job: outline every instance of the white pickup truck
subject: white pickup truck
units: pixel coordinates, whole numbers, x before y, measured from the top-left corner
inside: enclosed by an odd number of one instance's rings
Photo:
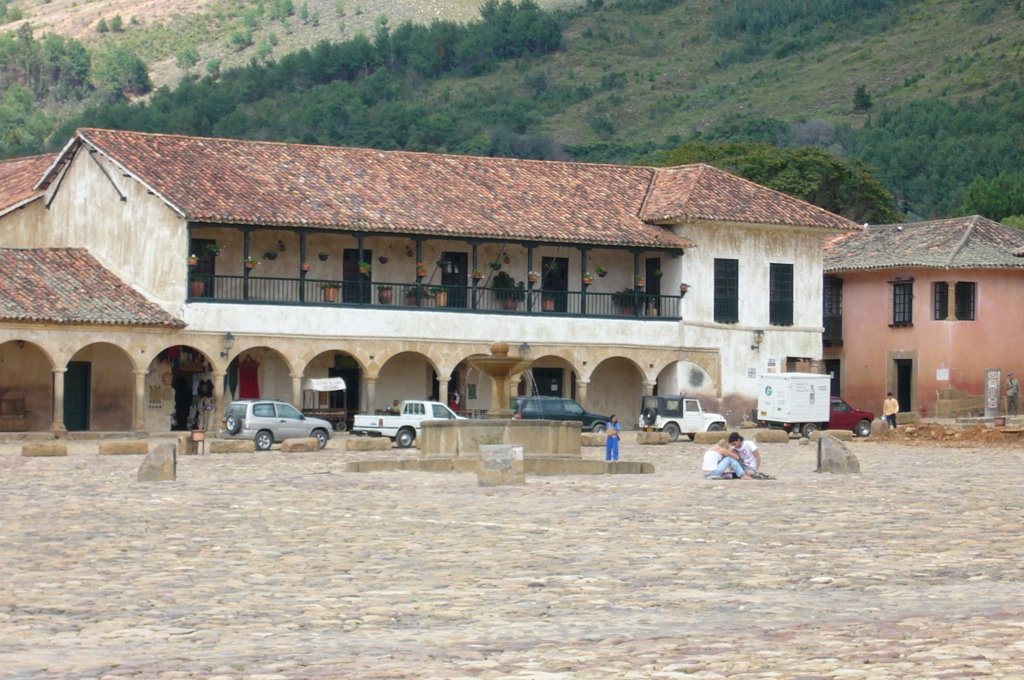
[[[638,426],[642,429],[650,429],[667,432],[671,441],[676,441],[681,434],[686,434],[692,440],[695,432],[722,431],[726,426],[726,419],[721,414],[704,412],[698,399],[678,395],[666,396],[650,396],[643,397]]]
[[[352,430],[352,434],[390,437],[399,447],[406,448],[411,447],[421,431],[421,423],[428,420],[441,420],[466,419],[451,411],[446,405],[436,401],[406,400],[400,404],[398,414],[388,415],[377,415],[371,414],[355,415]]]

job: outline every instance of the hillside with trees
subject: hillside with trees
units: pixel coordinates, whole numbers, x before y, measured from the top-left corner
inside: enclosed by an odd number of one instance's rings
[[[369,29],[341,41],[325,41],[282,55],[281,41],[258,54],[245,34],[236,51],[250,55],[247,64],[230,68],[209,53],[208,43],[154,50],[162,55],[172,51],[184,77],[176,86],[156,86],[131,40],[88,42],[19,30],[0,39],[0,74],[6,89],[0,112],[0,150],[6,157],[60,146],[76,126],[89,125],[219,136],[539,158],[658,163],[707,161],[859,220],[874,222],[979,212],[995,218],[1024,214],[1019,184],[1024,174],[1024,90],[1020,81],[1024,57],[1023,3],[986,0],[623,0],[617,3],[589,0],[583,7],[549,10],[529,0],[513,3],[490,0],[470,22],[441,20],[415,25],[378,14]],[[223,9],[223,20],[204,29],[229,44],[247,16],[256,37],[269,26],[298,27],[324,21],[323,12],[284,1],[210,3],[193,17]],[[109,20],[104,35],[135,33],[132,20]],[[152,37],[156,27],[144,19],[135,21]],[[339,8],[351,17],[356,5]]]

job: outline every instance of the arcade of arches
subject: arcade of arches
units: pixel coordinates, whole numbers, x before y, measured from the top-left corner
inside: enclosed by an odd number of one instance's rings
[[[110,330],[20,329],[0,328],[0,431],[160,431],[196,429],[218,430],[225,405],[234,398],[270,398],[288,401],[306,409],[331,409],[343,412],[382,412],[399,399],[424,398],[441,400],[472,416],[484,413],[491,405],[491,382],[466,360],[473,355],[487,354],[489,347],[475,343],[319,338],[242,337],[152,329]],[[524,345],[512,350],[533,358],[532,368],[513,380],[511,394],[539,394],[574,398],[593,413],[616,414],[627,427],[636,422],[642,395],[660,392],[698,394],[714,405],[720,397],[720,361],[716,350],[654,350],[605,346]],[[304,391],[307,378],[343,377],[347,389],[337,392]]]

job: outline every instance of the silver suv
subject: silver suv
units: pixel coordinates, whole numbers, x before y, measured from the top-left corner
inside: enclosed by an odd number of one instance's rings
[[[326,446],[332,428],[330,423],[324,420],[305,416],[292,405],[284,402],[271,400],[238,400],[230,403],[224,415],[224,428],[227,436],[236,438],[253,439],[258,450],[269,450],[273,443],[292,438],[317,438],[321,450]]]

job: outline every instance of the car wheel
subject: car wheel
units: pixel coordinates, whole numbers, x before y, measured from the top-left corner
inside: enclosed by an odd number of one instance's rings
[[[725,427],[725,424],[721,422],[714,422],[708,426],[707,431],[711,432],[712,431],[724,431]]]
[[[345,432],[347,428],[346,422],[343,420],[339,420],[334,423],[334,430],[337,432]]]
[[[242,426],[241,419],[233,415],[229,415],[225,420],[225,428],[229,435],[237,435],[241,430]]]
[[[871,431],[871,423],[867,420],[860,420],[854,428],[853,431],[856,436],[862,437],[866,437],[870,435]]]
[[[328,439],[329,439],[328,434],[325,430],[321,429],[317,429],[312,432],[312,437],[316,438],[320,449],[324,449],[326,447]]]
[[[811,435],[819,429],[817,423],[805,423],[801,429],[801,434],[805,437],[810,439]]]
[[[256,434],[255,441],[256,450],[265,451],[270,449],[274,441],[274,435],[268,430],[261,430]]]
[[[401,448],[410,448],[415,440],[415,431],[408,428],[402,428],[397,434],[395,440],[396,444]]]
[[[603,422],[599,422],[592,425],[591,432],[599,434],[606,432],[606,424]]]
[[[677,441],[680,435],[680,429],[676,423],[667,423],[663,430],[668,435],[671,442]]]

